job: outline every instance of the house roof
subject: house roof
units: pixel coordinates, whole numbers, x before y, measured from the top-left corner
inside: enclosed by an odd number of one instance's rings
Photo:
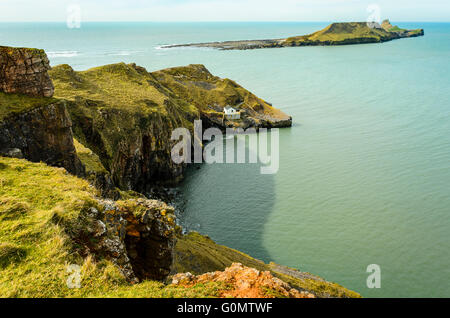
[[[229,110],[234,109],[234,108],[228,105],[224,107],[224,110]]]

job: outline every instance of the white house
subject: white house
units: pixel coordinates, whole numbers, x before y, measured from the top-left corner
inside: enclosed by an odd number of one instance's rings
[[[223,110],[224,112],[224,116],[228,119],[240,119],[240,112],[230,106],[225,106]]]

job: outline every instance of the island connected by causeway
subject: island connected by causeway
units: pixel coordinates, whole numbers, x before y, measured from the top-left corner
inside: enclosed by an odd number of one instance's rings
[[[344,45],[357,44],[380,43],[402,38],[416,37],[424,35],[424,29],[407,30],[392,25],[389,20],[384,20],[381,25],[378,23],[356,22],[333,23],[323,29],[309,35],[295,36],[279,39],[253,40],[232,41],[218,42],[202,43],[180,44],[163,46],[163,48],[188,47],[202,47],[213,48],[223,50],[240,50],[305,46],[323,46]]]

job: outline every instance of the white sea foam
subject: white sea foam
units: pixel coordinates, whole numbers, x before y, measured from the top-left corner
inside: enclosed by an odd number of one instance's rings
[[[73,57],[77,56],[79,52],[75,51],[50,51],[46,53],[49,58],[66,58]]]
[[[107,55],[112,56],[130,56],[136,54],[142,53],[144,51],[119,51],[117,52],[107,53]]]

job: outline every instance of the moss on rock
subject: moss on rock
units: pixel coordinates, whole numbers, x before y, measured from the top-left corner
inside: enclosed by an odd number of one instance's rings
[[[175,246],[175,255],[172,273],[180,273],[189,272],[197,275],[217,271],[221,271],[235,263],[240,263],[248,267],[254,268],[260,271],[270,271],[274,276],[279,278],[301,291],[306,291],[314,294],[318,297],[332,297],[355,298],[362,297],[357,293],[347,289],[335,283],[327,281],[317,276],[273,263],[267,264],[239,251],[217,244],[208,237],[195,232],[192,232],[187,235],[180,235]]]

